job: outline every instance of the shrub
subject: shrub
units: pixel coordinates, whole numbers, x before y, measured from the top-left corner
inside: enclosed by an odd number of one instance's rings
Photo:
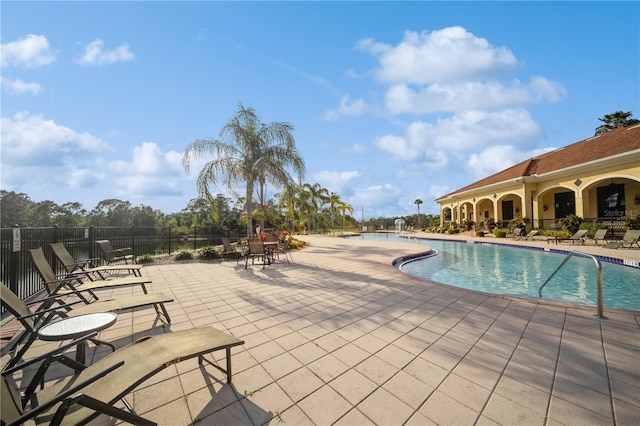
[[[475,222],[471,220],[465,220],[463,225],[466,231],[469,231],[473,229],[475,225]]]
[[[476,236],[479,237],[484,237],[484,232],[481,230],[477,230],[476,232]]]
[[[299,249],[305,246],[305,242],[294,238],[291,238],[289,244],[289,248],[295,249]]]
[[[545,230],[544,235],[548,237],[554,237],[558,239],[565,239],[569,238],[569,237],[574,234],[570,234],[566,231],[554,230]]]
[[[580,228],[581,223],[584,222],[582,218],[572,214],[570,214],[560,220],[563,230],[567,232],[571,235],[575,234]]]
[[[506,230],[500,229],[494,229],[493,234],[494,232],[495,237],[500,238],[506,238],[507,232]]]
[[[526,217],[522,217],[521,215],[516,215],[513,219],[509,220],[512,228],[513,229],[517,228],[526,229],[526,225],[530,223],[530,219]]]
[[[600,224],[594,221],[589,221],[591,222],[582,222],[580,226],[581,231],[582,230],[588,230],[588,231],[586,235],[587,238],[593,238],[598,230],[601,229],[607,229],[608,225]]]
[[[456,234],[460,232],[459,229],[460,228],[448,228],[447,231],[448,234]]]
[[[177,254],[173,256],[173,259],[177,261],[185,260],[189,260],[193,259],[193,255],[192,252],[183,250],[183,251],[178,252]]]
[[[639,230],[640,228],[640,214],[635,214],[635,215],[624,217],[623,220],[625,224],[625,227],[630,230]]]
[[[151,263],[154,262],[154,259],[151,254],[145,254],[138,256],[136,259],[136,263],[139,264]]]
[[[197,250],[197,252],[196,256],[201,259],[206,260],[216,259],[220,258],[220,252],[213,246],[206,246]]]

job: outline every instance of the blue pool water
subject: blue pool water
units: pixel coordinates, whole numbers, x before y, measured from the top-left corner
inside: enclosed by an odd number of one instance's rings
[[[402,265],[401,270],[407,274],[454,286],[491,293],[539,299],[538,289],[564,259],[566,255],[538,250],[532,250],[496,244],[469,243],[456,241],[411,239],[410,241],[427,246],[439,252],[436,256],[414,260]],[[590,258],[574,256],[558,272],[543,289],[542,299],[582,305],[596,306],[597,302],[596,263]],[[640,269],[602,261],[603,273],[604,308],[640,310]],[[363,239],[398,241],[407,242],[407,238],[401,238],[392,233],[362,234]]]

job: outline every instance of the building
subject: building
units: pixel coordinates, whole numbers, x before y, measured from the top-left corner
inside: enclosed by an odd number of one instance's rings
[[[508,227],[510,220],[516,217],[528,218],[534,228],[552,229],[558,227],[558,220],[572,213],[584,219],[609,223],[619,222],[621,217],[640,214],[640,124],[629,127],[621,127],[529,159],[435,200],[440,205],[441,226],[451,223],[462,224],[466,221],[472,221],[480,228],[492,219],[499,226]]]

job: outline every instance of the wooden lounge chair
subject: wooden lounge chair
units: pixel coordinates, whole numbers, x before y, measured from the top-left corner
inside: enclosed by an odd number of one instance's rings
[[[603,229],[598,229],[595,234],[593,238],[595,245],[599,245],[598,241],[603,241],[605,245],[608,243],[607,235],[609,230],[607,228]]]
[[[14,337],[12,341],[5,350],[14,353],[7,366],[12,366],[18,362],[37,337],[37,330],[47,324],[56,317],[63,318],[98,312],[114,312],[136,308],[153,306],[156,311],[158,320],[166,324],[170,324],[170,318],[164,304],[174,300],[161,293],[149,294],[107,300],[103,300],[86,305],[78,305],[81,301],[69,304],[54,297],[35,301],[30,304],[25,303],[12,291],[2,283],[0,283],[0,296],[1,304],[20,322],[24,329],[19,335]],[[35,311],[31,310],[30,305],[40,305]],[[15,349],[24,342],[19,351]]]
[[[45,288],[50,295],[60,296],[73,293],[79,297],[86,303],[91,303],[89,299],[81,293],[87,291],[94,300],[98,300],[97,295],[92,291],[94,290],[112,287],[135,285],[140,285],[144,293],[147,293],[146,284],[152,282],[151,280],[143,277],[122,278],[93,281],[83,281],[82,277],[74,274],[66,274],[62,276],[57,276],[49,264],[41,248],[29,250],[34,264],[39,274],[43,280]]]
[[[52,243],[50,245],[56,257],[68,273],[81,273],[86,275],[90,280],[94,280],[93,276],[97,275],[101,279],[105,279],[109,273],[114,272],[126,271],[135,276],[141,276],[141,271],[142,265],[132,264],[119,265],[93,266],[94,262],[98,259],[86,259],[76,261],[66,248],[63,243]]]
[[[627,230],[625,234],[621,240],[608,243],[603,246],[606,248],[611,248],[615,249],[622,248],[626,248],[631,249],[634,245],[640,248],[640,230]]]
[[[197,357],[200,365],[205,361],[226,375],[226,382],[230,383],[232,378],[231,363],[231,348],[245,343],[241,340],[209,326],[145,337],[110,354],[87,367],[67,357],[57,350],[2,372],[2,410],[0,415],[3,424],[20,425],[31,418],[37,424],[86,424],[102,413],[133,424],[150,425],[156,424],[135,414],[124,397],[146,380],[173,364]],[[75,369],[75,375],[60,380],[36,392],[37,387],[44,377],[48,364],[58,362]],[[24,395],[20,395],[9,380],[15,372],[32,365],[39,367],[32,380],[24,387]],[[221,350],[226,350],[226,369],[207,359],[204,355]],[[121,399],[130,412],[112,406]],[[62,349],[81,343],[79,338]],[[27,411],[25,407],[28,401],[33,401]]]
[[[118,263],[123,262],[126,264],[130,263],[134,265],[135,261],[131,247],[114,249],[110,241],[108,240],[99,240],[95,242],[100,248],[103,255],[103,258],[107,265],[114,263]]]

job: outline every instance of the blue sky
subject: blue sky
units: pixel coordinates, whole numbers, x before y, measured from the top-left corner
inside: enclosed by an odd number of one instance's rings
[[[306,182],[319,183],[352,204],[357,218],[415,214],[414,199],[422,199],[421,213],[439,213],[434,199],[537,154],[590,137],[604,115],[620,110],[631,111],[640,119],[640,2],[24,2],[1,2],[1,189],[27,193],[34,201],[81,202],[88,211],[103,199],[116,198],[170,213],[180,211],[196,195],[197,164],[187,176],[180,162],[184,148],[196,139],[217,138],[222,127],[234,115],[240,103],[254,108],[265,123],[282,120],[294,125],[296,142],[307,166]],[[225,193],[224,188],[212,188],[213,193]]]

